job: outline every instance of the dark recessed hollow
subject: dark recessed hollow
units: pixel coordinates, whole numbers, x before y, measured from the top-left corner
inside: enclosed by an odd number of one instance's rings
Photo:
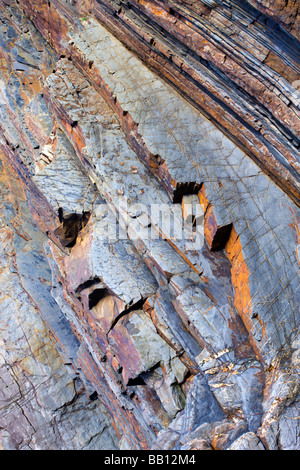
[[[173,203],[181,203],[182,201],[183,196],[187,195],[198,194],[201,188],[202,184],[203,183],[187,182],[185,183],[177,183],[176,189],[174,190],[173,195]]]
[[[110,295],[111,295],[111,293],[108,289],[104,287],[104,288],[95,289],[89,296],[89,308],[90,310],[94,307],[104,298]]]
[[[219,251],[224,249],[232,230],[232,224],[228,224],[228,225],[221,227],[219,227],[214,237],[211,248],[210,247],[211,251]]]
[[[58,236],[60,240],[62,245],[69,248],[73,247],[76,243],[78,233],[84,228],[88,221],[90,217],[90,212],[83,212],[82,214],[72,213],[68,214],[65,216],[62,208],[59,208],[58,211],[59,220],[63,225],[59,227],[53,232]]]
[[[147,385],[146,384],[141,376],[137,376],[136,378],[130,378],[128,381],[127,386],[143,385]]]

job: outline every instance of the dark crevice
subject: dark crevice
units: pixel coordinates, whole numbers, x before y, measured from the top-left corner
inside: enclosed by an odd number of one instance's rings
[[[58,215],[60,223],[64,222],[63,221],[63,210],[60,206],[58,210]]]
[[[98,399],[98,395],[97,391],[94,391],[90,396],[89,394],[89,399],[92,401],[94,401]]]
[[[229,238],[232,228],[232,223],[225,226],[221,227],[218,228],[214,237],[211,248],[210,247],[211,251],[216,251],[223,250]]]
[[[127,386],[128,386],[145,385],[146,385],[146,384],[141,376],[140,375],[135,378],[130,378],[128,381]]]
[[[201,188],[202,184],[197,183],[193,182],[188,182],[184,183],[177,183],[176,188],[173,193],[173,203],[181,203],[182,201],[183,196],[187,195],[198,194]]]
[[[95,277],[88,280],[81,284],[77,287],[75,292],[78,293],[79,293],[85,289],[92,287],[92,286],[101,282],[101,280],[99,277]]]
[[[120,313],[123,315],[125,315],[133,311],[137,310],[141,310],[146,300],[146,298],[141,298],[140,300],[135,303],[132,303],[132,300],[130,303],[128,307]]]
[[[186,370],[188,371],[186,372],[182,381],[183,382],[178,382],[177,380],[177,382],[180,386],[184,385],[190,378],[194,376],[194,374],[192,374],[190,370]]]
[[[89,300],[89,310],[90,310],[94,307],[104,298],[108,296],[113,295],[111,291],[108,288],[104,287],[102,288],[98,288],[93,291],[89,296],[88,298]]]
[[[90,217],[91,213],[83,211],[82,214],[72,213],[65,216],[62,208],[58,208],[58,214],[59,220],[61,224],[54,232],[59,238],[62,246],[70,248],[74,246],[76,242],[78,234],[86,225]]]
[[[148,378],[161,366],[160,362],[158,362],[147,370],[143,372],[140,373],[137,377],[129,379],[127,383],[127,386],[142,385],[147,385],[147,378]]]
[[[109,333],[115,326],[122,317],[129,314],[130,312],[143,309],[142,308],[146,300],[147,299],[142,297],[140,300],[135,303],[133,303],[130,305],[117,316],[112,323],[108,332],[107,331],[107,336]]]

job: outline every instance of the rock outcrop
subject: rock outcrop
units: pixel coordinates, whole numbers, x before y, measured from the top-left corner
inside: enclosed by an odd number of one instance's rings
[[[3,449],[246,450],[299,449],[299,267],[300,259],[299,104],[299,19],[297,2],[241,1],[43,0],[0,0],[0,55],[1,61],[0,114],[0,194],[0,284],[1,320],[0,349],[0,442]]]

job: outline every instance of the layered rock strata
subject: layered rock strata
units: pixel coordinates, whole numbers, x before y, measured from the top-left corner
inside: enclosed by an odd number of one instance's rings
[[[299,175],[298,132],[299,102],[295,83],[298,78],[296,20],[288,21],[255,2],[152,2],[0,0],[1,105],[0,109],[1,205],[1,401],[0,426],[3,449],[233,449],[295,449],[299,447],[298,423],[299,415],[298,373],[299,363]]]

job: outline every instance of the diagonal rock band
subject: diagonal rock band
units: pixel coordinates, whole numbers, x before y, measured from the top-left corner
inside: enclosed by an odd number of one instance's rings
[[[299,270],[300,259],[299,162],[299,14],[294,2],[237,1],[222,1],[99,0],[0,0],[0,56],[1,60],[0,105],[0,306],[0,448],[15,450],[295,450],[299,448]]]

